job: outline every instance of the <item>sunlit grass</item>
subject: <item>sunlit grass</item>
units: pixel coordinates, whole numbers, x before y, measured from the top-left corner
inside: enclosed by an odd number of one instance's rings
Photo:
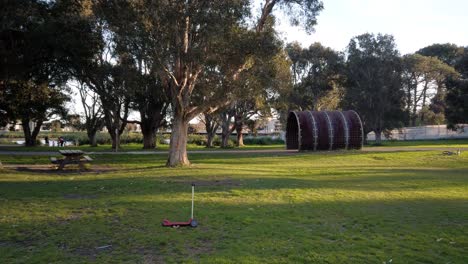
[[[10,146],[4,145],[0,147],[0,151],[20,151],[24,152],[29,151],[43,151],[52,152],[57,151],[63,149],[79,149],[88,152],[109,152],[113,151],[111,145],[99,145],[96,147],[91,147],[88,145],[73,146],[59,147],[45,146],[27,147],[19,145]],[[190,151],[217,151],[221,150],[225,151],[242,150],[255,150],[278,149],[285,149],[285,144],[261,145],[246,145],[242,147],[238,147],[220,148],[221,147],[207,148],[204,145],[188,144],[187,149]],[[118,151],[119,152],[132,152],[139,151],[152,152],[150,151],[161,152],[159,151],[167,152],[169,148],[169,145],[163,144],[158,144],[156,149],[151,150],[143,149],[142,144],[132,143],[127,144],[122,144]]]
[[[67,263],[95,262],[100,263],[130,262],[151,263],[373,263],[466,263],[468,243],[468,152],[458,156],[445,156],[439,151],[381,153],[354,151],[289,154],[190,154],[191,167],[171,169],[164,167],[166,155],[95,155],[91,171],[84,173],[45,173],[37,171],[16,171],[15,164],[49,164],[48,156],[0,156],[6,168],[0,172],[0,263],[62,262]],[[190,211],[190,185],[193,181],[197,184],[196,191],[195,216],[201,225],[196,229],[173,229],[160,227],[162,218],[187,221]],[[101,167],[110,169],[96,173]],[[98,247],[112,245],[104,250]]]
[[[417,140],[399,141],[395,140],[383,141],[380,146],[391,147],[415,147],[419,148],[438,147],[443,147],[464,148],[468,148],[468,139],[443,139],[439,140]],[[369,141],[369,147],[376,147],[373,141]]]

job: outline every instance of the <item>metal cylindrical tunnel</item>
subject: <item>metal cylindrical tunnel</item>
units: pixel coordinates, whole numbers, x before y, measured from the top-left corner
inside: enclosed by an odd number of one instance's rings
[[[310,150],[314,151],[317,150],[355,149],[361,149],[363,145],[363,128],[361,120],[359,116],[356,112],[352,111],[306,111],[290,112],[287,119],[286,142],[287,149]]]

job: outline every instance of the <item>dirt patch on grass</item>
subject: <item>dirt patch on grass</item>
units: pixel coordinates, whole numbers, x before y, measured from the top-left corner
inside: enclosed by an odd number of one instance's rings
[[[98,255],[100,254],[109,253],[113,251],[113,249],[112,245],[103,245],[105,246],[95,247],[80,247],[72,249],[71,252],[76,255],[87,258],[90,261],[95,261]]]
[[[188,254],[190,259],[197,260],[197,262],[200,262],[200,257],[210,254],[214,252],[214,244],[215,242],[209,239],[204,239],[200,241],[198,241],[195,245],[190,243],[185,242],[185,247],[186,251]]]
[[[240,180],[228,179],[220,179],[218,180],[208,180],[194,181],[188,182],[186,183],[192,184],[192,183],[196,185],[194,186],[241,186],[242,184]]]
[[[0,247],[20,247],[25,248],[33,246],[33,245],[37,242],[31,239],[26,239],[24,240],[0,240]]]
[[[57,222],[60,223],[67,223],[71,221],[73,221],[80,220],[83,216],[83,214],[81,213],[72,213],[64,217],[57,217]]]
[[[141,248],[134,249],[133,248],[132,253],[142,256],[143,262],[141,263],[145,264],[162,263],[166,263],[163,256],[160,253],[159,255],[156,249],[154,249],[143,247]]]
[[[73,194],[66,194],[62,196],[64,197],[62,198],[67,199],[73,200],[86,199],[96,199],[99,197],[96,195],[89,195]]]

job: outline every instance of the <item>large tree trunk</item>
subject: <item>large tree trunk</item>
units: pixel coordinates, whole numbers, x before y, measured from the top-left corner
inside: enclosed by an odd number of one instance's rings
[[[156,147],[156,131],[152,129],[143,129],[142,127],[143,141],[143,149],[155,149]]]
[[[207,140],[206,147],[208,148],[212,148],[213,146],[213,142],[215,135],[216,137],[216,132],[219,126],[219,125],[216,121],[211,114],[205,114],[207,113],[204,114],[205,120],[205,127],[207,134]]]
[[[24,120],[23,118],[22,122],[22,126],[24,134],[25,142],[25,146],[30,147],[35,146],[36,144],[35,140],[32,138],[31,131],[29,124],[29,120]]]
[[[181,114],[177,115],[177,113],[174,117],[171,136],[170,138],[170,142],[169,157],[166,165],[172,167],[181,166],[185,166],[190,165],[187,154],[186,146],[187,146],[188,131],[189,121],[184,119]]]
[[[112,140],[112,150],[117,151],[120,147],[120,138],[125,128],[127,123],[128,111],[128,105],[125,105],[124,114],[123,119],[120,115],[121,113],[121,109],[119,105],[115,106],[114,104],[115,109],[109,108],[104,108],[105,123],[109,134]]]
[[[25,146],[30,147],[36,146],[36,140],[43,122],[44,121],[40,120],[36,122],[36,126],[34,128],[32,132],[31,129],[29,125],[30,120],[26,118],[27,119],[22,119],[22,124],[25,140]]]
[[[416,126],[416,122],[417,116],[416,114],[417,110],[417,86],[415,86],[414,90],[414,94],[413,109],[411,119],[411,124],[412,126]]]
[[[382,131],[378,130],[379,131],[374,131],[375,135],[375,140],[377,145],[380,145],[382,141]]]
[[[120,137],[123,132],[123,130],[125,126],[122,127],[122,126],[118,120],[114,120],[112,123],[108,124],[106,124],[107,129],[112,141],[112,150],[117,151],[119,148],[120,150]]]
[[[91,147],[97,147],[97,140],[96,135],[97,131],[95,130],[89,130],[88,129],[87,134],[89,141],[89,143]]]
[[[213,144],[214,138],[216,134],[214,131],[214,133],[212,132],[208,133],[207,134],[207,140],[206,147],[209,148],[213,148]]]
[[[155,102],[157,103],[146,104],[140,107],[139,111],[140,113],[140,120],[141,118],[140,124],[143,136],[143,149],[156,149],[157,145],[156,137],[158,129],[165,123],[164,119],[165,119],[167,108],[167,103]]]
[[[140,111],[141,121],[140,125],[143,136],[143,149],[155,149],[156,147],[156,135],[157,127],[155,123],[156,122],[158,122],[158,126],[160,121],[160,120],[156,121],[155,122],[153,118],[146,118],[145,112],[144,111]]]
[[[229,139],[232,132],[232,130],[230,127],[230,122],[226,120],[223,120],[221,138],[221,148],[225,148],[229,147]]]
[[[229,140],[230,134],[229,132],[227,133],[222,133],[221,146],[219,147],[224,148],[228,148],[229,146]]]
[[[428,84],[426,83],[424,87],[423,94],[422,110],[426,105],[427,95],[427,88]],[[424,112],[425,111],[421,112],[420,121],[421,121],[421,125],[424,125],[425,123],[425,116]]]
[[[221,125],[222,130],[221,135],[221,148],[225,148],[229,147],[229,140],[230,136],[235,129],[235,128],[234,124],[231,128],[231,122],[233,115],[233,113],[229,110],[225,111],[227,112],[220,113]]]
[[[115,134],[115,129],[111,129],[114,130],[114,131],[110,132],[109,130],[110,137],[111,135],[112,145],[112,149],[116,151],[119,149],[120,149],[120,135],[122,134],[118,133],[120,132],[116,133]]]
[[[243,132],[242,134],[243,123],[239,122],[236,122],[236,126],[237,140],[237,146],[240,147],[244,146],[243,139]]]

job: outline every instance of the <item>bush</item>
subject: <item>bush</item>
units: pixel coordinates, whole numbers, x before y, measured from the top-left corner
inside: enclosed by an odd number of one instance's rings
[[[228,144],[227,148],[231,148],[235,146],[236,146],[236,141],[234,136],[231,136],[228,140]],[[216,136],[213,141],[213,146],[221,146],[221,141],[222,141],[221,137],[217,136]]]
[[[187,143],[190,144],[194,144],[200,146],[206,146],[207,140],[207,139],[206,135],[189,134],[188,137]]]
[[[285,142],[281,138],[277,137],[272,137],[263,136],[259,137],[245,137],[244,140],[244,144],[247,145],[263,145],[280,144],[284,144]]]

